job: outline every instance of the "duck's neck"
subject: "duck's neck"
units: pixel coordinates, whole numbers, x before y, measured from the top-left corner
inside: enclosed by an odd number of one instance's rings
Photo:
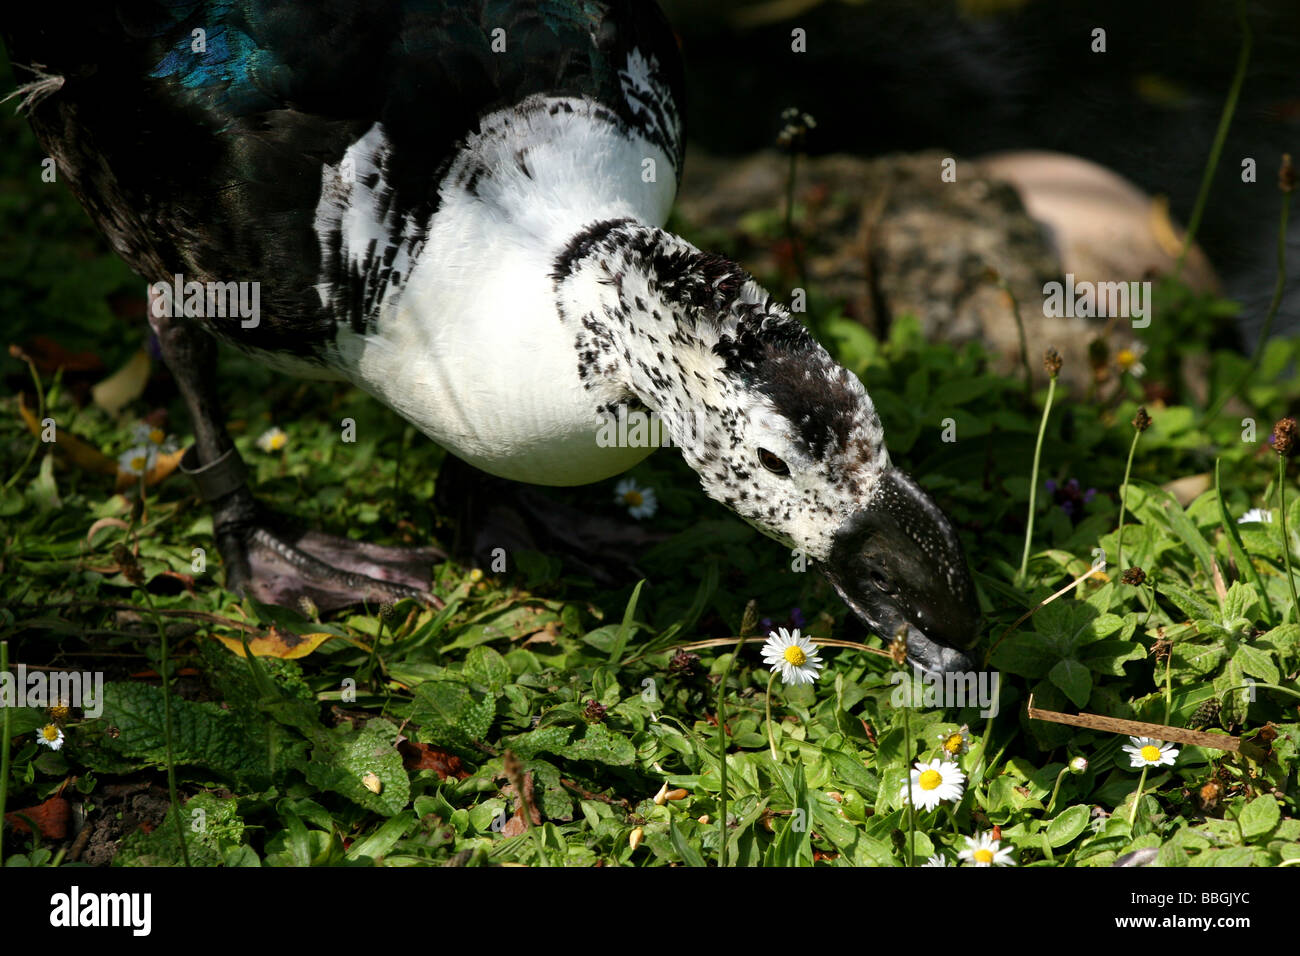
[[[667,231],[628,219],[597,221],[574,235],[555,259],[553,276],[561,319],[572,336],[583,386],[599,396],[602,412],[615,413],[619,404],[639,405],[659,416],[663,429],[691,466],[699,470],[728,446],[736,415],[745,414],[733,364],[728,368],[727,349],[735,344],[740,326],[756,329],[768,318],[778,322],[792,321],[746,273],[730,261],[701,251]]]

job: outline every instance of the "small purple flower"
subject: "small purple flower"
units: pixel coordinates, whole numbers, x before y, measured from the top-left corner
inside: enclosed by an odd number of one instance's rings
[[[791,609],[790,620],[792,624],[795,628],[802,629],[806,627],[806,620],[800,608],[796,607]]]
[[[773,630],[773,623],[771,619],[766,617],[759,620],[759,632],[765,635]]]
[[[1077,523],[1084,517],[1086,506],[1092,502],[1097,493],[1095,488],[1082,489],[1077,479],[1070,477],[1063,486],[1051,479],[1044,481],[1044,488],[1052,495],[1055,502],[1070,519],[1073,523]]]

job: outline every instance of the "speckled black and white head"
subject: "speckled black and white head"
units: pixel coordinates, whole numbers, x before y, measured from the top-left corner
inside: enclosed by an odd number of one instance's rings
[[[660,415],[687,463],[698,473],[705,491],[765,534],[802,553],[822,570],[851,608],[886,641],[905,631],[912,660],[930,670],[966,670],[975,666],[965,654],[978,637],[978,613],[964,555],[949,521],[914,481],[891,465],[880,420],[861,381],[831,357],[804,327],[734,263],[700,251],[662,230],[625,221],[597,223],[577,236],[556,262],[555,279],[562,318],[573,327],[582,378],[598,403],[636,400]]]

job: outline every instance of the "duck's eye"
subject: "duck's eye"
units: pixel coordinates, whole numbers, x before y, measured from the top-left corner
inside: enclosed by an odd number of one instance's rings
[[[775,474],[782,476],[788,476],[790,473],[789,468],[783,460],[771,452],[762,448],[758,448],[758,456],[761,463],[766,469]]]

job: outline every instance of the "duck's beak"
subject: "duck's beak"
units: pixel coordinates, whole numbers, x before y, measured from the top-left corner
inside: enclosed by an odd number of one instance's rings
[[[906,631],[909,660],[930,672],[976,671],[977,663],[969,654],[979,637],[980,617],[967,562],[955,532],[946,516],[909,475],[891,467],[875,487],[869,506],[847,519],[836,531],[830,558],[823,571],[846,603],[882,639],[889,643],[900,631]]]

